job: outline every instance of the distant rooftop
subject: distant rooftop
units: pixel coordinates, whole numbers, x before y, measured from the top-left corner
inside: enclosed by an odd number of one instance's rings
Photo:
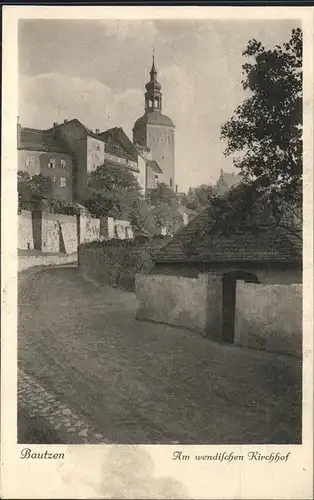
[[[302,240],[294,236],[284,229],[272,225],[261,227],[259,231],[252,232],[248,230],[238,231],[228,237],[210,231],[211,206],[209,206],[200,214],[193,218],[189,224],[177,233],[169,243],[154,253],[153,260],[158,263],[193,262],[262,262],[268,261],[273,262],[300,263],[302,258]]]
[[[222,193],[228,190],[232,187],[238,184],[242,181],[242,176],[236,173],[225,172],[222,168],[220,174],[220,175],[218,180],[216,184],[216,188],[218,192],[218,193]]]

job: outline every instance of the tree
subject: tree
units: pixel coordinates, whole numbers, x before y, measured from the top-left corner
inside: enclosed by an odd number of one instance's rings
[[[153,206],[157,204],[158,203],[165,203],[169,205],[170,206],[177,206],[178,202],[178,199],[176,193],[169,186],[164,183],[158,183],[156,188],[150,192],[148,197],[150,201],[150,202]]]
[[[253,207],[252,196],[257,197],[262,205],[267,208],[278,221],[287,219],[287,208],[291,209],[297,216],[301,213],[302,166],[302,29],[294,29],[290,40],[281,46],[277,45],[272,49],[266,50],[261,43],[253,39],[242,54],[250,60],[243,65],[244,78],[242,84],[245,91],[249,92],[247,99],[237,107],[232,118],[221,127],[221,138],[227,142],[225,156],[239,154],[233,161],[235,166],[240,169],[245,183],[237,190],[233,191],[233,199],[240,201],[239,196],[243,196],[241,204],[244,214]],[[235,207],[231,207],[234,219],[238,217]]]
[[[85,203],[86,207],[91,213],[97,217],[106,216],[117,218],[129,218],[133,212],[137,210],[139,201],[141,198],[141,192],[140,187],[135,177],[131,171],[111,165],[108,161],[90,174]]]
[[[19,211],[23,209],[28,210],[39,209],[44,210],[48,208],[53,201],[52,192],[52,183],[51,179],[38,174],[31,176],[26,172],[22,171],[18,171],[18,207]]]
[[[131,213],[130,217],[130,221],[136,236],[139,235],[154,236],[157,232],[156,225],[156,221],[152,209],[151,205],[144,199],[139,199],[136,209]]]
[[[146,234],[150,236],[160,233],[162,227],[166,227],[169,232],[174,232],[182,222],[182,217],[178,210],[179,202],[176,195],[173,190],[164,184],[159,184],[156,189],[149,194],[145,200],[139,185],[131,171],[110,165],[110,163],[105,163],[90,174],[90,176],[85,203],[86,208],[96,217],[109,216],[116,219],[123,218],[127,218],[131,223],[134,229],[135,233]]]
[[[242,183],[232,188],[222,197],[214,197],[211,204],[211,232],[222,232],[226,237],[236,231],[243,231],[260,232],[270,225],[274,225],[284,229],[298,238],[302,240],[301,229],[300,214],[294,206],[289,203],[282,202],[278,207],[279,199],[274,204],[272,199],[267,196],[261,195],[258,183],[253,182],[249,184]]]
[[[163,183],[159,183],[156,189],[151,192],[149,199],[152,206],[152,215],[154,219],[156,231],[160,234],[162,228],[166,228],[167,232],[171,234],[175,233],[182,224],[183,222],[182,216],[179,209],[180,203],[177,195],[170,187]]]
[[[189,188],[188,192],[183,201],[185,206],[189,209],[194,210],[198,212],[205,208],[209,203],[211,199],[215,193],[215,188],[210,185],[203,184],[195,188]]]

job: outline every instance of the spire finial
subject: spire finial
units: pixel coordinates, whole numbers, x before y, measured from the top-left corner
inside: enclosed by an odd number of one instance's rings
[[[155,47],[153,47],[152,56],[152,66],[150,72],[151,76],[151,80],[154,80],[156,76],[157,72],[155,66]]]

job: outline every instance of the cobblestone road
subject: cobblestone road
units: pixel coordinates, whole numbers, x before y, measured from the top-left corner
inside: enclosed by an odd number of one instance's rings
[[[301,439],[302,366],[300,361],[289,357],[217,344],[199,335],[176,328],[137,321],[134,317],[136,302],[133,294],[84,281],[76,269],[56,268],[37,272],[25,271],[19,280],[19,335],[20,403],[65,433],[69,443],[81,439],[85,442],[110,442],[124,444],[170,443],[177,442],[189,444],[206,443],[210,444],[299,443]]]
[[[18,405],[22,410],[22,418],[31,422],[34,427],[36,421],[42,423],[44,429],[39,429],[43,435],[51,430],[59,432],[55,435],[60,437],[60,441],[69,444],[88,444],[109,443],[103,436],[90,426],[82,418],[77,415],[66,405],[57,400],[55,395],[49,393],[32,377],[20,370],[18,374]],[[45,429],[48,423],[48,431]]]

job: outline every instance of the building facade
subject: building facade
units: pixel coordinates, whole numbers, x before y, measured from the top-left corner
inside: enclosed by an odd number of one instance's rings
[[[163,182],[169,186],[174,188],[175,184],[175,126],[172,120],[167,116],[162,113],[162,86],[157,80],[157,72],[155,66],[154,57],[150,73],[150,81],[146,84],[145,103],[145,110],[144,115],[135,122],[133,130],[133,141],[135,145],[149,148],[151,152],[151,160],[156,161],[162,172],[159,176],[159,182]]]
[[[162,172],[157,162],[152,160],[152,154],[149,148],[144,146],[134,145],[125,133],[122,128],[116,127],[103,132],[90,130],[77,119],[73,119],[62,123],[54,123],[52,128],[44,130],[25,128],[18,124],[17,130],[18,152],[18,169],[26,172],[32,176],[38,174],[51,178],[53,183],[53,197],[63,201],[84,203],[89,174],[99,166],[106,162],[118,168],[122,168],[131,171],[138,183],[144,195],[150,190],[155,188]]]
[[[241,176],[235,173],[231,173],[225,172],[221,169],[220,175],[218,180],[217,180],[215,188],[216,192],[218,195],[222,195],[232,188],[239,184],[242,180]]]
[[[75,160],[64,142],[58,138],[50,131],[45,131],[29,128],[22,128],[18,123],[17,130],[18,168],[19,171],[27,172],[31,177],[35,175],[41,175],[52,180],[52,194],[55,199],[62,201],[71,202],[73,199],[73,174],[75,170]]]

